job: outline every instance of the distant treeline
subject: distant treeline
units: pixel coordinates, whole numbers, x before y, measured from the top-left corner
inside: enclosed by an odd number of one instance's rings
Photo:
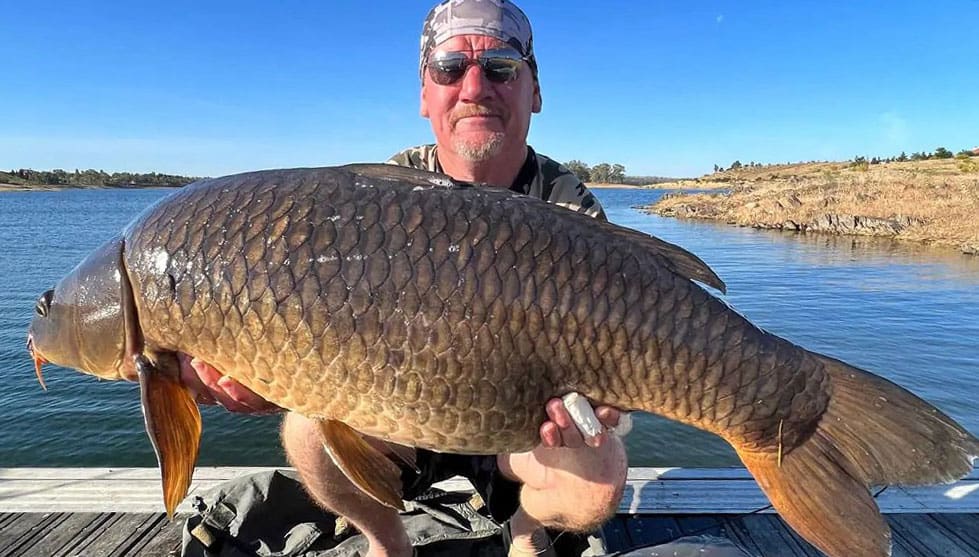
[[[602,163],[591,166],[579,160],[575,159],[563,164],[584,182],[605,183],[614,183],[632,185],[644,185],[675,181],[675,178],[655,176],[630,176],[626,175],[624,166],[616,163]]]
[[[879,157],[875,156],[868,159],[866,156],[855,156],[850,162],[854,165],[859,165],[877,164],[891,162],[899,162],[957,158],[962,159],[967,159],[974,156],[979,156],[979,147],[972,149],[963,149],[953,155],[951,151],[944,147],[938,147],[932,152],[916,152],[909,155],[902,151],[899,155],[890,157]],[[738,159],[726,168],[720,165],[714,164],[714,172],[723,172],[727,170],[737,170],[743,168],[761,168],[765,167],[798,164],[804,164],[803,160],[797,163],[757,163],[753,161],[748,163],[743,163]],[[808,161],[814,163],[819,161]]]
[[[0,183],[5,183],[17,185],[40,185],[127,187],[173,187],[182,186],[196,180],[198,178],[156,173],[141,173],[117,172],[109,174],[104,171],[91,169],[71,172],[60,169],[45,171],[29,169],[19,169],[8,172],[0,171]]]
[[[886,162],[903,162],[910,161],[951,159],[952,158],[967,159],[973,156],[979,156],[979,147],[971,150],[964,149],[953,155],[952,152],[944,147],[937,147],[934,152],[915,152],[909,155],[902,151],[900,155],[887,158],[873,157],[868,159],[864,156],[856,156],[851,162],[854,164],[878,164]]]

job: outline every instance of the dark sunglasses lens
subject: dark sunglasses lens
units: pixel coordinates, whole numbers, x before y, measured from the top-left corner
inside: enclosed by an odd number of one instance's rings
[[[468,65],[467,60],[463,58],[451,58],[442,60],[435,60],[429,64],[429,72],[433,82],[440,85],[449,85],[459,80],[464,75]]]
[[[484,58],[482,64],[486,77],[491,81],[497,83],[506,83],[516,79],[521,61],[508,58],[497,58]]]

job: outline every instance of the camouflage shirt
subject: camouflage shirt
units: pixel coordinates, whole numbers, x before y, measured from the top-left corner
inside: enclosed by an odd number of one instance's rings
[[[541,199],[603,220],[608,220],[599,202],[575,174],[559,163],[545,156],[538,154],[529,145],[527,158],[510,189],[513,191]],[[391,164],[436,172],[444,172],[438,161],[436,144],[428,144],[407,149],[396,154],[386,162]]]

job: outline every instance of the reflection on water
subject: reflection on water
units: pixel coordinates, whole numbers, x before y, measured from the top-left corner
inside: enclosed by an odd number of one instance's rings
[[[650,233],[689,249],[713,267],[729,287],[723,299],[758,325],[810,349],[835,356],[894,380],[942,408],[974,432],[979,432],[977,373],[979,369],[979,257],[962,255],[953,250],[885,240],[762,231],[709,222],[672,220],[640,213],[631,207],[651,202],[664,192],[653,190],[597,190],[611,221]],[[108,383],[52,366],[45,371],[50,391],[41,393],[23,343],[35,298],[88,253],[166,191],[82,191],[0,194],[0,371],[5,382],[0,412],[0,466],[153,466],[155,461],[144,431],[134,384]],[[654,417],[640,416],[633,434],[627,438],[631,465],[714,466],[737,464],[733,451],[716,437]],[[237,417],[215,407],[204,411],[203,465],[276,465],[284,463],[277,437],[278,417]]]

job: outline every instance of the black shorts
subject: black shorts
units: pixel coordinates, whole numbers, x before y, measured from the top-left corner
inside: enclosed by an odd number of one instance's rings
[[[404,500],[412,500],[427,491],[434,483],[448,479],[457,475],[465,477],[471,482],[484,501],[491,518],[501,524],[510,518],[516,511],[519,506],[519,492],[521,484],[513,481],[504,476],[499,469],[496,455],[470,455],[439,453],[422,449],[416,449],[416,465],[420,472],[407,468],[402,469],[403,496]]]

